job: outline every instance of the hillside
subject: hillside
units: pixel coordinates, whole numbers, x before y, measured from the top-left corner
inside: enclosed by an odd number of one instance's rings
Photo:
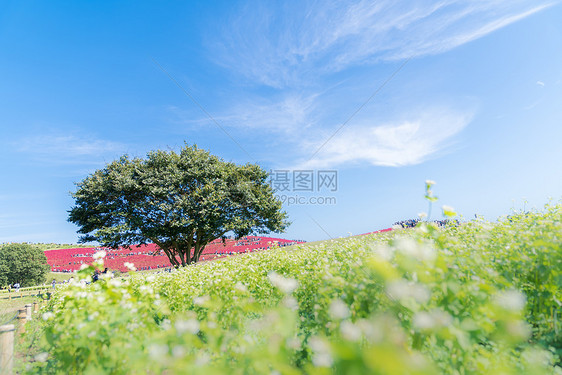
[[[58,291],[28,339],[44,337],[35,352],[43,362],[32,362],[28,374],[40,369],[44,373],[194,373],[206,374],[237,373],[323,374],[330,373],[426,374],[445,373],[483,374],[561,374],[560,355],[562,351],[561,320],[562,206],[546,206],[544,212],[515,215],[496,223],[477,221],[441,229],[433,225],[423,224],[412,230],[395,231],[247,254],[166,273],[142,275],[93,283],[90,287],[72,285]]]
[[[134,246],[130,248],[106,249],[100,247],[87,247],[81,248],[75,247],[45,251],[47,261],[53,272],[73,272],[79,270],[82,265],[92,264],[94,260],[93,255],[102,248],[107,254],[104,265],[112,270],[128,271],[125,262],[133,263],[138,270],[151,270],[172,267],[168,257],[154,244],[148,245]],[[269,237],[248,236],[238,240],[231,239],[211,241],[203,251],[200,261],[207,261],[227,256],[266,250],[275,247],[282,247],[304,242],[297,240],[291,240]]]

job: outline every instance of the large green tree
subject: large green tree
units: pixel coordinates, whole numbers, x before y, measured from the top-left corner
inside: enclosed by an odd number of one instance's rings
[[[204,150],[186,145],[179,152],[155,151],[149,153],[145,159],[124,156],[92,174],[77,185],[77,190],[73,195],[76,204],[69,212],[69,221],[79,226],[80,242],[98,241],[101,245],[113,248],[138,244],[154,243],[164,251],[174,266],[178,267],[197,262],[206,245],[211,241],[232,233],[237,237],[253,234],[283,231],[288,224],[286,213],[281,210],[282,205],[267,182],[268,173],[256,164],[237,165],[221,159]]]
[[[44,283],[47,274],[50,270],[46,257],[43,251],[37,247],[27,244],[20,244],[16,243],[7,245],[0,247],[0,285],[4,285],[18,283],[22,286],[38,285]]]

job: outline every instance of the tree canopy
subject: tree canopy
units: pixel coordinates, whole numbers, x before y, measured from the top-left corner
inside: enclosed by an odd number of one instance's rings
[[[0,285],[4,286],[10,284],[18,283],[22,286],[30,286],[44,283],[47,274],[50,270],[46,257],[43,251],[37,247],[27,244],[22,244],[14,243],[0,247]]]
[[[184,266],[198,261],[207,243],[231,233],[237,237],[283,231],[288,225],[286,213],[281,210],[282,205],[267,182],[268,173],[256,164],[237,165],[223,160],[198,147],[185,145],[179,152],[151,151],[145,159],[123,156],[90,175],[77,185],[77,190],[73,195],[76,204],[69,212],[69,221],[77,225],[81,243],[95,241],[110,248],[127,247],[139,244],[154,243],[164,251],[174,266]]]

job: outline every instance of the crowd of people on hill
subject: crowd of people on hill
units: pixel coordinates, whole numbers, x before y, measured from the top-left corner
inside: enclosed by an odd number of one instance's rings
[[[408,220],[403,220],[395,222],[393,225],[394,226],[398,226],[404,228],[412,228],[416,226],[419,223],[420,219],[406,219]]]
[[[76,271],[77,270],[67,269],[57,268],[53,268],[52,271],[55,272],[68,273],[72,273]]]
[[[107,249],[101,248],[94,248],[91,252],[87,253],[82,253],[72,254],[71,257],[90,257],[98,251],[105,250],[107,254],[105,259],[113,259],[117,257],[126,257],[136,255],[153,255],[154,251],[150,250],[146,251],[132,251],[125,253],[120,250]],[[163,251],[159,250],[159,255],[163,255]]]
[[[445,219],[443,220],[434,220],[433,222],[437,224],[438,226],[443,227],[451,223],[455,224],[453,225],[458,225],[460,224],[459,220],[455,220]]]
[[[236,246],[249,246],[257,244],[262,240],[261,237],[254,237],[250,238],[246,237],[244,237],[240,239],[233,245]]]
[[[404,228],[412,228],[416,227],[421,220],[419,218],[415,219],[410,219],[398,221],[393,224],[393,226],[398,226]],[[442,220],[433,220],[432,222],[436,224],[440,227],[444,227],[450,223],[455,223],[453,224],[458,225],[460,224],[459,220],[456,220],[444,219]]]

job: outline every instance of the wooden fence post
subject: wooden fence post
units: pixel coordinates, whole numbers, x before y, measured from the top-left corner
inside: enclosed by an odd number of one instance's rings
[[[38,302],[34,301],[36,302],[33,302],[34,308],[34,312],[37,313],[39,309],[39,305]]]
[[[25,305],[26,313],[26,319],[27,321],[32,320],[32,304],[27,304]]]
[[[18,327],[17,331],[18,335],[23,333],[25,332],[26,314],[26,309],[24,308],[18,310],[18,314],[17,318],[18,322]]]
[[[0,375],[12,375],[13,364],[14,350],[14,335],[15,327],[13,324],[0,326]]]

